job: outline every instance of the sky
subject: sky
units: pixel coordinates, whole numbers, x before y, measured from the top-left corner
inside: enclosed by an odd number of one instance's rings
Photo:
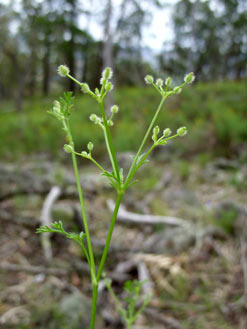
[[[150,7],[147,1],[144,1],[144,6],[146,5],[147,10],[151,11],[152,15],[152,19],[149,25],[143,28],[143,36],[142,47],[150,47],[154,51],[160,51],[165,41],[170,41],[173,37],[173,33],[171,21],[172,10],[173,6],[179,0],[165,0],[166,4],[169,4],[163,8],[159,9]],[[102,29],[95,19],[90,22],[90,30],[96,39],[102,39],[103,34]],[[122,0],[113,0],[113,10],[117,11],[120,4],[121,4]],[[97,7],[93,11],[97,12]],[[96,7],[98,2],[95,2]]]

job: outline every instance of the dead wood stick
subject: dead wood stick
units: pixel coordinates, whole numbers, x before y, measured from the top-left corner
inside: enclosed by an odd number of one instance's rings
[[[153,282],[149,273],[149,271],[145,263],[146,262],[139,262],[137,265],[138,273],[138,277],[139,281],[144,281],[142,288],[142,290],[145,295],[149,294],[153,294],[153,290],[154,286]]]
[[[144,313],[145,313],[153,318],[152,319],[162,322],[166,327],[164,328],[178,329],[183,329],[182,325],[175,319],[169,316],[164,315],[159,313],[159,312],[154,309],[147,307],[148,308],[144,309]]]
[[[51,274],[61,276],[68,274],[68,272],[66,269],[58,268],[51,268],[39,266],[23,265],[14,264],[10,263],[7,263],[3,262],[5,263],[0,263],[0,269],[1,271],[14,272],[20,272],[22,271],[34,274],[44,273],[45,274]]]
[[[64,276],[68,275],[69,274],[74,271],[77,271],[83,273],[83,274],[88,276],[90,275],[90,271],[87,263],[83,262],[77,262],[73,264],[70,266],[57,268],[51,267],[36,266],[28,265],[22,265],[5,262],[1,263],[0,264],[0,271],[13,272],[25,272],[33,274],[38,274],[43,273],[47,275]],[[107,277],[111,278],[115,281],[120,282],[124,282],[130,279],[130,275],[129,275],[125,273],[120,273],[115,271],[110,271],[108,272],[107,273]]]
[[[55,202],[59,197],[61,193],[61,188],[57,186],[53,186],[46,198],[42,208],[41,215],[40,219],[42,226],[49,226],[51,222],[51,213],[52,207]],[[41,241],[45,259],[49,262],[52,258],[52,250],[50,238],[50,233],[45,233],[47,234],[41,234]]]
[[[244,295],[243,295],[246,300],[247,296],[247,247],[246,242],[245,242],[243,237],[242,236],[240,240],[241,250],[241,263],[243,272],[244,290]]]
[[[175,226],[187,226],[188,224],[184,219],[176,218],[178,217],[167,216],[163,216],[149,215],[139,214],[127,211],[124,206],[120,206],[117,218],[119,222],[137,224],[149,224],[154,225],[159,224],[163,224]],[[107,200],[107,204],[108,208],[112,211],[114,210],[114,202],[111,200]]]

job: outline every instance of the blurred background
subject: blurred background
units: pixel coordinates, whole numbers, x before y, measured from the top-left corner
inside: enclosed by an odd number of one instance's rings
[[[138,183],[127,192],[113,238],[105,274],[113,279],[113,289],[122,301],[126,295],[123,287],[125,280],[148,279],[149,284],[144,285],[144,292],[153,292],[153,300],[135,325],[134,329],[247,329],[247,146],[247,2],[241,0],[0,0],[0,255],[0,328],[37,329],[87,329],[91,293],[89,273],[78,247],[60,236],[51,236],[45,241],[34,231],[43,221],[62,219],[67,230],[81,231],[82,227],[73,172],[69,155],[63,152],[65,138],[58,121],[47,114],[54,100],[62,96],[64,91],[74,91],[75,105],[71,123],[77,151],[85,150],[89,140],[94,143],[94,157],[108,169],[109,165],[101,131],[87,119],[91,113],[98,113],[97,103],[81,93],[73,81],[57,76],[57,66],[65,63],[74,77],[89,84],[92,90],[98,86],[102,69],[108,65],[114,69],[114,89],[107,101],[107,105],[116,104],[121,107],[111,131],[120,164],[126,173],[161,97],[151,87],[145,86],[143,78],[147,74],[164,79],[171,75],[173,87],[182,82],[185,74],[192,71],[197,75],[195,83],[169,99],[157,121],[162,130],[168,126],[174,131],[181,126],[188,126],[188,135],[156,150],[149,162],[138,174]],[[107,182],[85,159],[79,159],[82,184],[84,188],[95,252],[99,258],[105,241],[114,194]],[[96,329],[124,328],[112,299],[102,284],[99,300],[99,312]],[[134,222],[135,214],[140,214],[140,223]],[[145,224],[143,215],[148,215],[149,223]],[[167,221],[172,215],[173,223]]]

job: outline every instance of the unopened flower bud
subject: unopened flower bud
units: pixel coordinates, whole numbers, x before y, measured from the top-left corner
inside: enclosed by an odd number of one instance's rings
[[[110,67],[106,67],[103,71],[102,74],[102,78],[107,81],[108,80],[112,78],[113,74],[113,72],[111,68]]]
[[[161,89],[163,85],[163,83],[164,83],[162,79],[160,79],[160,78],[156,80],[156,86]]]
[[[95,88],[95,94],[98,96],[100,96],[100,93],[98,88]]]
[[[83,157],[88,157],[89,155],[86,151],[82,151],[81,154]]]
[[[163,136],[166,137],[170,136],[172,132],[170,128],[167,128],[163,130]]]
[[[90,90],[89,85],[86,83],[82,83],[81,85],[81,89],[84,93],[88,93]]]
[[[154,79],[151,75],[147,75],[144,79],[147,85],[148,84],[152,84],[154,80]]]
[[[177,129],[177,134],[181,137],[187,134],[187,128],[185,127],[179,127],[181,128]]]
[[[97,119],[97,115],[95,114],[91,114],[89,117],[90,121],[95,122]]]
[[[172,80],[171,77],[168,77],[165,81],[165,85],[168,86],[169,86]]]
[[[152,140],[155,142],[157,141],[157,136],[159,133],[160,129],[158,125],[154,127],[153,130]]]
[[[111,113],[116,114],[117,112],[118,114],[119,108],[117,105],[113,105],[111,108]]]
[[[94,147],[94,144],[91,142],[90,141],[87,145],[87,147],[90,153],[93,149]]]
[[[154,127],[153,130],[153,134],[158,135],[160,131],[160,129],[158,125]]]
[[[188,73],[186,76],[185,74],[184,81],[189,84],[193,82],[195,80],[195,76],[193,72]]]
[[[65,152],[68,153],[72,153],[73,151],[73,147],[71,145],[67,144],[65,144],[64,147]]]
[[[66,77],[69,73],[70,72],[69,68],[65,65],[61,65],[57,68],[59,69],[57,70],[59,75],[62,77]]]
[[[108,92],[112,90],[113,88],[113,84],[110,82],[109,81],[106,85],[105,90]]]
[[[182,90],[183,89],[179,87],[175,87],[173,90],[176,94],[180,94]]]
[[[53,102],[53,111],[57,113],[60,113],[61,107],[60,102],[56,100]]]
[[[110,119],[107,121],[108,125],[109,126],[113,126],[114,124],[112,120]]]

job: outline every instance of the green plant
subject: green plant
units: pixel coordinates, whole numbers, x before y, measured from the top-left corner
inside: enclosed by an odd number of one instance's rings
[[[137,280],[131,281],[127,281],[124,286],[124,289],[127,295],[124,299],[127,305],[127,309],[124,308],[114,292],[112,288],[112,282],[110,278],[105,278],[104,281],[105,285],[109,291],[117,307],[118,312],[123,319],[126,325],[126,329],[130,329],[133,324],[135,323],[139,316],[152,299],[152,294],[146,294],[141,297],[141,292],[142,288],[146,281],[141,282]]]
[[[40,227],[37,231],[38,233],[49,232],[54,232],[64,234],[67,238],[72,239],[80,245],[89,265],[93,290],[90,329],[94,328],[99,281],[101,278],[108,252],[120,204],[126,190],[132,185],[137,182],[134,177],[139,168],[148,161],[148,157],[155,147],[167,144],[169,140],[184,136],[187,132],[186,126],[178,128],[176,134],[172,135],[171,129],[167,128],[163,131],[162,135],[159,137],[160,128],[155,123],[165,101],[169,96],[180,93],[185,85],[194,82],[194,74],[190,73],[185,76],[184,83],[172,89],[170,88],[171,78],[167,78],[164,85],[163,79],[157,79],[155,83],[152,76],[148,75],[145,78],[146,83],[153,86],[160,95],[161,100],[133,161],[131,166],[126,176],[125,176],[122,168],[119,168],[111,136],[110,128],[113,124],[113,119],[119,110],[117,105],[111,106],[111,116],[108,118],[106,114],[103,101],[106,95],[112,90],[113,86],[110,80],[113,74],[111,68],[106,68],[103,72],[100,81],[101,86],[100,91],[97,87],[93,93],[87,83],[81,83],[69,74],[69,70],[66,66],[62,65],[58,69],[58,73],[63,77],[68,77],[78,84],[83,92],[88,94],[99,103],[101,117],[95,114],[91,114],[89,118],[93,123],[101,129],[103,133],[107,151],[112,167],[112,172],[105,170],[94,158],[92,154],[94,146],[92,142],[88,142],[87,147],[89,151],[76,152],[74,142],[70,126],[70,117],[73,106],[74,98],[71,92],[64,93],[64,97],[59,100],[54,101],[54,105],[50,113],[60,121],[68,141],[64,146],[65,151],[71,154],[81,208],[81,213],[83,221],[85,233],[78,234],[74,233],[68,233],[64,229],[61,221],[53,223],[50,227]],[[79,173],[76,156],[82,157],[92,161],[109,181],[110,185],[117,191],[117,197],[105,245],[98,268],[96,271],[95,259],[91,241],[84,201],[82,189],[79,177]],[[153,143],[151,147],[143,153],[145,145],[151,132]],[[86,238],[86,243],[83,242]]]

